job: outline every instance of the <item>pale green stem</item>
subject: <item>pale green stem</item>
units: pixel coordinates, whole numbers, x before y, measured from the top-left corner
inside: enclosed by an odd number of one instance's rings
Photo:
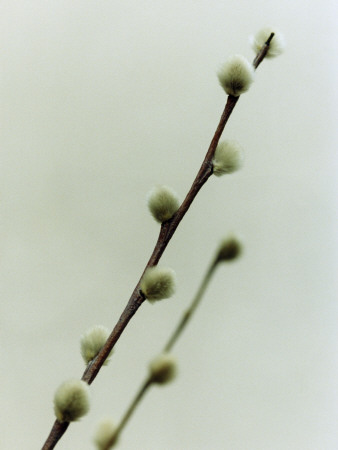
[[[164,348],[164,352],[169,352],[179,337],[199,305],[215,270],[220,260],[217,254],[208,268],[202,280],[197,292],[192,301],[190,306],[183,314],[181,319],[173,332]],[[149,374],[142,383],[137,393],[122,418],[113,437],[104,450],[108,450],[113,447],[132,414],[150,386],[154,384],[152,380],[151,374]]]
[[[128,408],[124,414],[111,440],[107,442],[107,444],[103,450],[108,450],[113,447],[115,443],[117,443],[118,438],[128,421],[130,417],[133,413],[141,400],[152,383],[152,379],[150,373],[143,382],[140,387],[138,391]]]
[[[164,348],[164,352],[169,352],[172,348],[181,334],[197,308],[200,303],[202,298],[216,268],[219,261],[216,257],[209,266],[209,267],[204,276],[196,294],[190,306],[183,314],[181,319],[167,342]]]

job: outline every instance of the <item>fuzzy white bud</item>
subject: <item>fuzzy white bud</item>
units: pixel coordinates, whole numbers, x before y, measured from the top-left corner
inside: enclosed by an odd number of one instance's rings
[[[226,140],[219,143],[216,148],[213,160],[213,172],[216,176],[220,176],[224,174],[228,174],[236,171],[242,166],[243,160],[243,151],[241,146],[235,141],[230,140]]]
[[[155,220],[161,223],[166,221],[170,219],[179,208],[180,204],[177,194],[169,187],[164,185],[155,187],[148,195],[148,205],[149,209]]]
[[[89,387],[84,381],[76,379],[71,379],[61,384],[55,393],[54,400],[54,412],[59,422],[69,422],[77,420],[86,414],[89,410]]]
[[[251,63],[244,57],[240,55],[234,55],[229,58],[224,64],[218,74],[219,81],[221,85],[227,94],[237,97],[248,90],[254,78],[254,69]]]
[[[255,53],[258,53],[262,48],[272,33],[275,33],[270,43],[266,56],[267,58],[271,58],[275,57],[279,55],[283,52],[285,47],[285,43],[284,36],[278,31],[271,27],[265,27],[257,32],[254,36],[250,36],[249,38],[251,46]]]
[[[89,329],[81,338],[80,344],[81,350],[81,354],[86,364],[87,364],[95,358],[109,337],[109,333],[108,329],[101,325],[97,325]],[[108,357],[103,365],[107,365],[109,361]]]
[[[172,269],[161,267],[155,266],[147,269],[144,274],[140,284],[140,288],[145,297],[150,301],[154,301],[163,299],[172,296],[175,290],[175,273]]]
[[[175,378],[177,371],[177,363],[175,358],[171,354],[167,353],[161,353],[152,360],[149,365],[150,376],[153,383],[161,384],[165,384],[171,381]]]
[[[109,418],[101,420],[98,425],[96,432],[94,436],[94,442],[96,446],[97,450],[106,450],[113,447],[117,442],[117,428],[113,421]]]
[[[230,235],[221,242],[218,251],[217,257],[217,261],[230,261],[237,258],[241,254],[242,250],[242,245],[239,239],[234,235]]]

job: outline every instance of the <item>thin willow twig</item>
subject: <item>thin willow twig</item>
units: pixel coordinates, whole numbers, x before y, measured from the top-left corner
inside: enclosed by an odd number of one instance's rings
[[[218,252],[208,267],[204,275],[196,293],[188,309],[183,313],[181,318],[177,324],[164,347],[163,352],[169,352],[177,341],[180,336],[195,312],[202,299],[205,292],[218,265],[222,260],[218,258]],[[150,372],[142,382],[134,398],[124,414],[114,434],[102,450],[109,450],[117,441],[119,437],[136,408],[150,387],[154,384],[152,376]]]
[[[202,164],[194,181],[189,191],[180,207],[170,220],[162,223],[158,239],[152,254],[127,304],[118,321],[103,347],[95,358],[88,364],[81,379],[90,385],[96,377],[108,356],[124,330],[135,313],[145,300],[145,298],[139,288],[142,277],[146,269],[157,264],[175,231],[201,188],[212,174],[213,172],[212,160],[219,140],[222,134],[226,124],[239,98],[229,95],[218,125]],[[41,450],[52,450],[68,428],[65,424],[61,424],[56,420]],[[255,58],[253,63],[255,70],[265,57],[274,34],[272,32],[270,37]]]
[[[183,314],[180,320],[169,339],[164,347],[164,352],[170,352],[176,342],[191,319],[201,301],[207,287],[217,266],[220,261],[215,258],[209,266],[204,276],[196,294],[190,306]]]

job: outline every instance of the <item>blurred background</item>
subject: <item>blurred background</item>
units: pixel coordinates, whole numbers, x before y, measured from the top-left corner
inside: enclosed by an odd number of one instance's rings
[[[170,386],[151,389],[122,435],[118,449],[173,450],[223,449],[228,450],[333,450],[338,448],[337,247],[337,127],[334,121],[337,111],[337,3],[333,1],[190,1],[80,1],[21,0],[1,3],[1,176],[0,183],[1,345],[1,449],[38,449],[44,442],[54,421],[52,402],[54,391],[63,380],[82,375],[84,365],[79,352],[79,338],[91,325],[102,324],[112,330],[143,270],[160,230],[146,208],[146,195],[155,184],[171,185],[183,200],[197,172],[219,120],[226,98],[215,76],[221,64],[234,52],[254,59],[247,37],[268,24],[283,32],[288,43],[283,56],[262,62],[250,91],[240,98],[223,136],[240,141],[245,150],[245,164],[241,172],[221,178],[211,177],[199,194],[160,261],[177,272],[178,288],[175,297],[155,305],[143,304],[117,344],[109,367],[104,367],[91,387],[92,405],[89,415],[70,427],[57,448],[92,450],[92,435],[99,419],[110,415],[118,421],[144,377],[147,363],[161,348],[191,298],[220,240],[231,231],[241,234],[245,249],[242,259],[219,268],[196,315],[174,350],[179,362],[179,378]]]

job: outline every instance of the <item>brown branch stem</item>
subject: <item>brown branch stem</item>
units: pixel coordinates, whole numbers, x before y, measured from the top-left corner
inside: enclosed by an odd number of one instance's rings
[[[61,438],[66,431],[69,425],[69,422],[64,422],[62,423],[57,420],[56,419],[49,435],[42,448],[42,450],[44,450],[53,449],[57,443]]]
[[[256,56],[253,62],[253,65],[256,70],[265,57],[269,49],[270,43],[274,36],[274,33],[271,33],[269,37],[265,43],[261,50]]]
[[[171,219],[161,225],[160,233],[156,244],[152,254],[142,274],[149,267],[156,265],[159,261],[172,236],[201,188],[212,174],[213,170],[212,161],[217,145],[226,124],[239,98],[229,95],[223,112],[216,130],[204,159],[196,177],[189,191],[179,209]],[[89,363],[84,372],[82,380],[90,384],[92,383],[116,343],[129,322],[145,299],[139,288],[142,275],[118,321],[105,344],[94,360]],[[53,449],[66,430],[69,424],[61,424],[56,420],[44,445],[41,450],[48,450]],[[264,58],[267,52],[273,33],[254,60],[253,65],[256,69]]]
[[[144,270],[157,264],[175,231],[186,213],[197,194],[212,173],[212,160],[216,147],[226,123],[234,107],[238,100],[236,97],[229,96],[224,110],[219,123],[204,160],[198,173],[185,199],[176,213],[170,220],[162,224],[159,236],[153,252]],[[127,305],[113,331],[109,337],[105,345],[101,350],[90,366],[89,365],[81,379],[89,384],[93,381],[113,347],[128,323],[139,307],[145,299],[139,289],[139,285],[142,278],[142,275],[130,298]]]

